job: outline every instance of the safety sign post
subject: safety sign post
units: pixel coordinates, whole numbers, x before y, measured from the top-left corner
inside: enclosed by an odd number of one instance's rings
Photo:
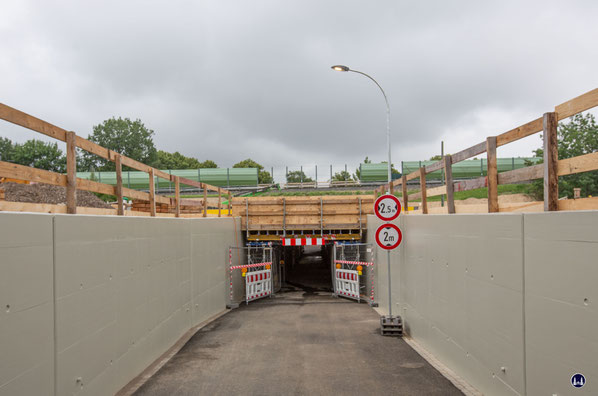
[[[398,218],[401,212],[401,204],[397,197],[390,194],[386,194],[379,197],[374,204],[374,210],[377,217],[381,220],[387,222],[379,226],[376,231],[375,238],[376,242],[380,248],[387,250],[388,281],[389,305],[389,315],[381,317],[381,335],[402,336],[402,320],[400,316],[393,317],[392,312],[391,264],[390,255],[390,251],[398,247],[402,241],[402,232],[396,225],[388,222]]]

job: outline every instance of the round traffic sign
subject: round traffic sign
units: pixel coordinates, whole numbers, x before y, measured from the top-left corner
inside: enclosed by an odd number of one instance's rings
[[[375,201],[374,208],[375,213],[378,218],[384,221],[391,221],[397,218],[401,212],[401,205],[399,199],[393,195],[389,194],[386,194],[381,196]]]
[[[387,224],[383,224],[376,230],[375,239],[377,244],[383,249],[390,250],[394,249],[399,246],[402,240],[402,233],[400,229],[394,224],[389,223]]]

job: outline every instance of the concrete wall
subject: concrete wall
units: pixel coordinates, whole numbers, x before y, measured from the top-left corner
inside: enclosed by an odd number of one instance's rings
[[[232,218],[183,219],[53,215],[0,213],[0,395],[63,395],[70,394],[103,395],[113,394],[137,375],[171,346],[189,329],[225,309],[227,298],[226,265],[229,245],[236,243]]]
[[[393,312],[403,315],[407,333],[442,362],[486,395],[598,394],[598,288],[598,212],[558,212],[560,213],[401,216],[396,223],[402,229],[404,238],[401,247],[392,253]],[[388,310],[386,253],[378,249],[378,298],[384,310]],[[588,381],[584,388],[576,389],[571,386],[570,377],[577,372],[583,373]],[[373,243],[374,231],[381,222],[369,215],[368,220],[368,240]]]

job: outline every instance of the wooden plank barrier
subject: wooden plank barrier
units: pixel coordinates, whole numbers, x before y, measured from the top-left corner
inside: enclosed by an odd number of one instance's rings
[[[66,175],[0,161],[0,176],[33,182],[45,183],[65,187],[67,199],[66,205],[67,213],[75,214],[81,209],[76,206],[76,190],[83,190],[117,196],[118,208],[123,208],[124,197],[149,202],[152,208],[157,204],[176,205],[177,198],[171,198],[156,194],[154,183],[150,183],[150,193],[124,188],[122,181],[122,166],[145,172],[152,180],[156,177],[171,181],[171,175],[165,172],[108,149],[64,129],[4,104],[0,103],[0,119],[23,127],[67,143],[67,171]],[[76,177],[76,147],[115,163],[117,182],[115,186]],[[187,179],[180,178],[179,182],[192,186],[202,188],[204,192],[204,203],[194,201],[189,205],[195,205],[199,208],[203,208],[205,217],[207,196],[206,190],[219,191],[219,206],[223,193],[232,196],[228,190]],[[117,209],[117,215],[124,215],[124,210]],[[155,209],[149,211],[155,216]]]

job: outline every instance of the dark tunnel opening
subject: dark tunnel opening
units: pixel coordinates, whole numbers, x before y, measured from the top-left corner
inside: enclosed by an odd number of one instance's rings
[[[331,260],[333,244],[321,246],[301,246],[279,247],[282,251],[280,256],[283,261],[283,285],[316,291],[332,291],[332,285]]]

